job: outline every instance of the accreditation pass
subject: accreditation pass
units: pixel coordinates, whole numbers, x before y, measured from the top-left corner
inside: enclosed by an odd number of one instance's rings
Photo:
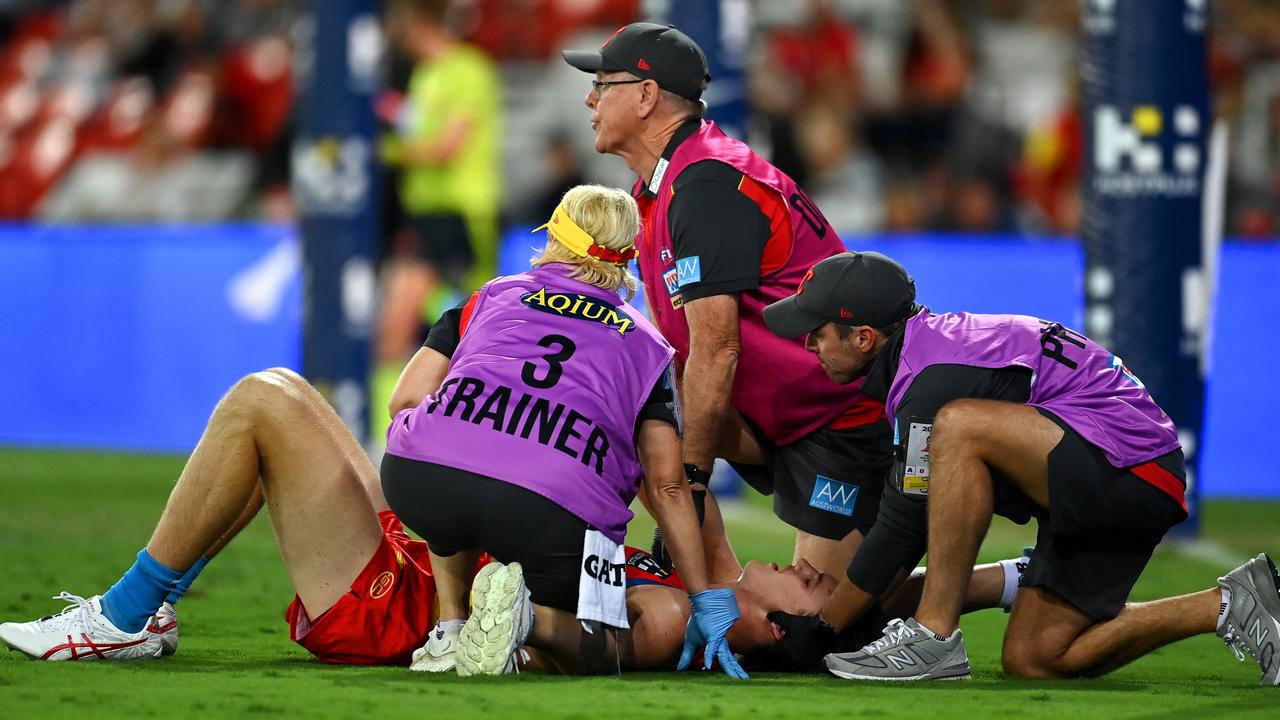
[[[909,429],[903,468],[904,472],[901,489],[904,494],[924,496],[928,495],[930,474],[929,463],[930,443],[933,423],[919,422],[914,419],[909,424]]]

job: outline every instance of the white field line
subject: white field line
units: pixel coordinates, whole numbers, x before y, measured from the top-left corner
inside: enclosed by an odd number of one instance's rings
[[[1184,557],[1201,561],[1222,567],[1224,573],[1228,570],[1237,566],[1250,559],[1237,551],[1230,549],[1218,542],[1210,540],[1173,538],[1167,539],[1157,548],[1157,552],[1174,554]]]

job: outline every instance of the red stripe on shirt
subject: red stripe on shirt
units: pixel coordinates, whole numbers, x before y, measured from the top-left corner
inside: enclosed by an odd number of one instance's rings
[[[841,430],[864,426],[872,424],[884,417],[885,408],[883,403],[870,398],[864,398],[830,421],[825,427],[835,430]]]
[[[1185,483],[1175,475],[1153,461],[1148,462],[1129,468],[1130,472],[1168,495],[1180,505],[1184,512],[1189,512],[1185,497]]]
[[[471,319],[479,295],[479,291],[475,291],[471,296],[462,310],[459,323],[459,338],[461,338],[465,333]]]
[[[794,240],[789,211],[782,197],[777,192],[744,174],[738,185],[740,191],[754,202],[768,219],[770,227],[770,234],[763,251],[760,263],[760,276],[764,277],[784,267],[791,256]]]

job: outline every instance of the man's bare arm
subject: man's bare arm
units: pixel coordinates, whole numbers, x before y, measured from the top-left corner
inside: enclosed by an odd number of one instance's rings
[[[650,419],[642,421],[637,443],[639,459],[645,473],[641,488],[647,497],[646,506],[658,522],[674,563],[690,593],[699,592],[707,588],[706,560],[703,555],[702,538],[688,484],[680,463],[680,441],[674,426],[664,420]]]
[[[684,462],[709,471],[717,455],[717,446],[723,425],[730,408],[730,399],[737,362],[740,354],[739,315],[737,299],[735,295],[715,295],[689,301],[684,307],[690,331],[690,350],[681,380],[684,433]]]
[[[388,408],[389,414],[393,418],[402,410],[416,407],[428,395],[438,390],[448,372],[450,359],[435,349],[424,346],[417,351],[400,375],[393,390]]]

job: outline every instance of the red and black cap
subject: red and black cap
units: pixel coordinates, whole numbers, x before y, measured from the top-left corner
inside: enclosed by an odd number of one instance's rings
[[[845,252],[825,259],[814,265],[804,277],[795,295],[768,305],[764,311],[765,322],[773,333],[782,337],[797,337],[813,331],[828,322],[851,326],[885,327],[908,317],[915,307],[916,291],[914,281],[900,264],[885,255],[873,252]]]
[[[673,26],[644,22],[637,22],[622,27],[609,38],[598,51],[566,50],[561,54],[571,66],[586,72],[628,72],[642,79],[652,79],[662,88],[690,100],[698,100],[710,80],[706,58],[700,47],[689,37]]]

